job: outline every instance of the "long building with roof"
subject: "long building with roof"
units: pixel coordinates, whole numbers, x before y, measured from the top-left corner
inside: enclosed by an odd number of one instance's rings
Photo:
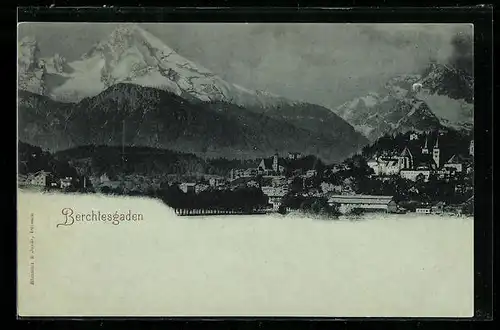
[[[374,211],[375,210],[389,212],[398,212],[397,203],[394,201],[393,196],[375,195],[330,195],[327,202],[331,205],[338,204],[340,213],[348,213],[354,209],[370,210]]]

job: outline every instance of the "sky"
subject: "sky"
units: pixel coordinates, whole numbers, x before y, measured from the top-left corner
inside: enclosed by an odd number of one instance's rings
[[[182,56],[214,72],[227,81],[252,89],[265,90],[292,99],[312,102],[332,108],[356,97],[362,96],[383,86],[388,79],[398,74],[419,73],[432,59],[442,63],[453,64],[468,71],[472,71],[472,42],[473,26],[469,24],[398,24],[292,23],[142,23],[138,25],[156,36]],[[78,58],[97,42],[108,37],[118,24],[112,23],[24,23],[19,26],[19,38],[32,35],[38,42],[42,56],[51,56],[58,53],[70,61]]]

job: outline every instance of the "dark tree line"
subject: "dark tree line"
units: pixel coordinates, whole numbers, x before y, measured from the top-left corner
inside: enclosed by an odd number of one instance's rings
[[[299,171],[303,172],[309,170],[315,170],[319,173],[323,172],[326,167],[325,163],[318,157],[313,155],[308,155],[298,159],[290,159],[286,158],[284,159],[286,174],[290,175],[295,171]]]
[[[208,190],[197,193],[193,192],[189,192],[185,193],[174,185],[157,192],[157,196],[165,203],[175,209],[192,209],[215,210],[228,210],[250,212],[258,210],[266,207],[268,203],[268,199],[259,188],[241,188],[234,190]]]
[[[306,212],[315,214],[336,215],[340,214],[338,210],[338,205],[329,205],[327,197],[309,197],[291,193],[290,193],[283,197],[280,207],[279,211],[283,214],[286,209],[299,210]]]
[[[203,159],[194,154],[170,150],[136,146],[132,147],[125,147],[123,151],[121,146],[101,146],[89,145],[58,152],[55,157],[64,160],[71,160],[90,159],[90,165],[92,173],[99,175],[105,173],[111,177],[123,174],[127,175],[132,174],[152,175],[153,174],[169,174],[186,175],[194,173],[201,173],[211,175],[228,176],[232,168],[239,168],[244,169],[258,166],[260,159],[241,159],[211,158]]]
[[[75,168],[71,166],[69,162],[67,161],[55,159],[52,154],[47,151],[42,150],[40,147],[33,146],[19,141],[18,148],[18,172],[21,174],[35,173],[41,171],[51,172],[53,174],[57,177],[76,177],[78,174]]]
[[[69,161],[55,158],[50,152],[42,150],[40,147],[33,146],[19,141],[18,148],[18,173],[24,175],[41,171],[45,171],[50,173],[48,180],[46,189],[60,189],[59,180],[67,177],[71,178],[70,186],[61,188],[65,191],[70,192],[91,192],[93,189],[91,182],[88,177],[84,173],[80,173],[76,167]],[[55,188],[50,184],[56,183]]]

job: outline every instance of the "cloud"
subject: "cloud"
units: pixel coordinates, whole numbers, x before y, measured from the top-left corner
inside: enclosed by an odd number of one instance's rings
[[[448,63],[456,51],[454,41],[457,37],[472,39],[473,27],[468,24],[380,24],[363,27],[363,33],[369,36],[371,40],[379,43],[403,48],[410,52],[415,57],[424,60],[425,63],[429,58],[440,63]],[[464,49],[462,51],[467,51],[472,52],[472,44],[463,44]]]
[[[473,73],[473,39],[471,34],[459,33],[452,38],[451,42],[453,49],[452,53],[449,59],[450,64],[451,64],[457,68],[462,70],[472,75]]]

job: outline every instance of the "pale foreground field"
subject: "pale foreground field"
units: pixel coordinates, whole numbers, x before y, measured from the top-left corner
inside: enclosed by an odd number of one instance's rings
[[[101,316],[370,316],[471,316],[473,311],[473,220],[469,218],[448,218],[436,216],[396,215],[377,215],[363,221],[327,221],[301,218],[295,215],[184,217],[176,217],[170,209],[158,201],[136,198],[119,198],[96,196],[52,195],[21,191],[18,196],[18,269],[19,315]],[[77,212],[125,212],[142,213],[145,220],[124,222],[114,226],[109,222],[76,222],[71,226],[55,226],[65,220],[60,211],[67,206]],[[34,257],[34,285],[30,285],[30,255]],[[30,214],[33,214],[34,234],[29,233]],[[32,235],[34,244],[33,254],[29,249]]]

